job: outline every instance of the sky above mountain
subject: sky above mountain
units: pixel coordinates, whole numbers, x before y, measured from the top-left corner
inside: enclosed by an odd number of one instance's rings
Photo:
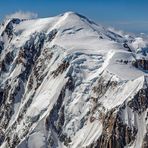
[[[147,18],[148,10],[148,0],[42,0],[9,0],[5,0],[3,1],[1,0],[0,5],[0,20],[2,20],[5,16],[9,17],[11,15],[9,14],[18,15],[20,14],[24,16],[27,15],[27,17],[48,17],[56,15],[63,13],[67,11],[73,11],[84,15],[98,23],[104,24],[108,26],[112,26],[118,29],[119,29],[132,32],[143,32],[148,33],[148,16]]]

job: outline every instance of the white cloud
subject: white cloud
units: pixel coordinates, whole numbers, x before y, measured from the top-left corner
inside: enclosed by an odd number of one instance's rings
[[[125,34],[122,30],[118,30],[112,27],[108,27],[108,30],[116,33],[122,36],[126,35]]]
[[[18,12],[13,13],[9,15],[6,15],[5,18],[8,19],[14,18],[27,19],[37,18],[38,16],[38,14],[37,13],[29,12],[18,11]]]

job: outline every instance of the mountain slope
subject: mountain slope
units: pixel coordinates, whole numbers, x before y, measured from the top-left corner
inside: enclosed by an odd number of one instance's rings
[[[1,147],[35,148],[48,147],[56,148],[69,147],[73,148],[84,147],[96,147],[103,148],[107,147],[112,148],[127,147],[136,148],[148,146],[147,139],[148,93],[148,86],[147,72],[148,68],[147,57],[147,41],[141,38],[137,38],[127,35],[119,34],[94,23],[83,16],[72,12],[69,12],[55,17],[30,20],[12,19],[4,22],[0,28],[0,106],[0,143]]]

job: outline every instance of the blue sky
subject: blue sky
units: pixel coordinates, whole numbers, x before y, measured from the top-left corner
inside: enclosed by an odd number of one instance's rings
[[[39,17],[45,17],[57,15],[64,12],[68,11],[72,11],[77,12],[83,15],[84,15],[98,23],[104,24],[110,26],[127,31],[136,32],[144,32],[148,33],[148,0],[0,0],[0,21],[6,15],[13,13],[20,10],[25,12],[26,11],[37,13]]]

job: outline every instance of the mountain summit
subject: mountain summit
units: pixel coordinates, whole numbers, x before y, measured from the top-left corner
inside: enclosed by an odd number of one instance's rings
[[[0,25],[0,146],[3,148],[45,148],[49,147],[54,148],[122,148],[126,147],[131,148],[144,148],[148,147],[148,76],[147,74],[148,70],[148,47],[147,40],[141,37],[136,37],[126,34],[116,32],[96,24],[78,13],[68,12],[54,17],[28,20],[16,19],[7,20]]]

